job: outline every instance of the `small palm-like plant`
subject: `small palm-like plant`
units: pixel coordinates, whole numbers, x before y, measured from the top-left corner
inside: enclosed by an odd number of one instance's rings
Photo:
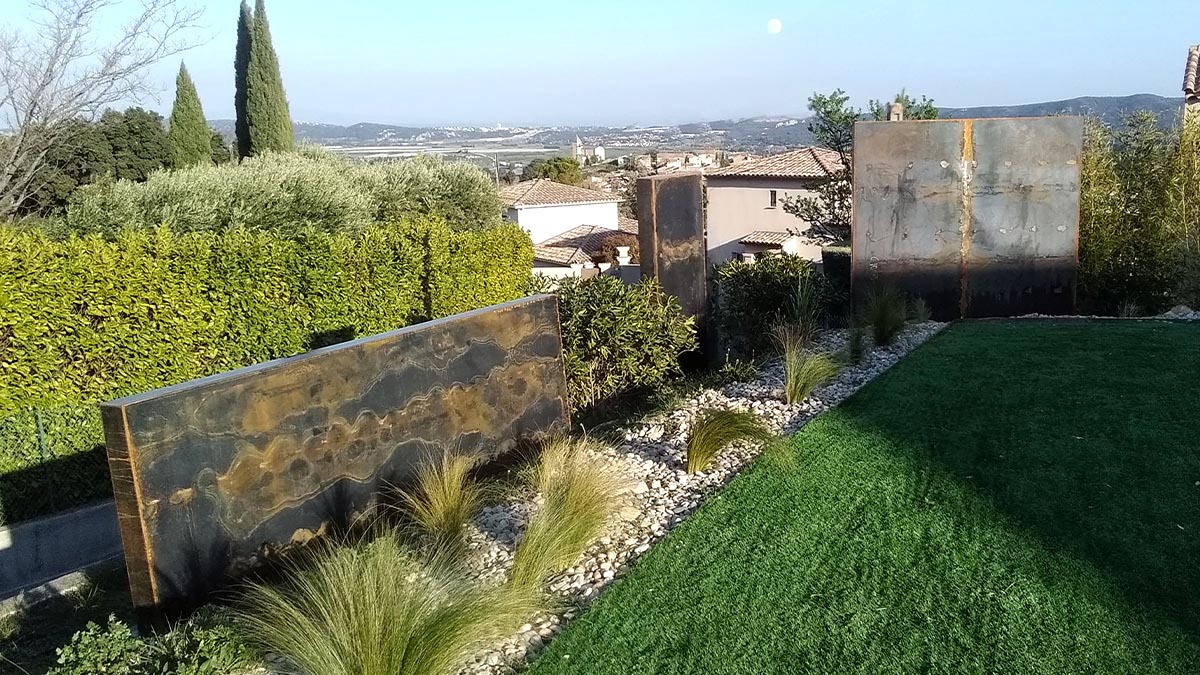
[[[867,291],[864,298],[864,319],[872,327],[872,335],[877,346],[888,345],[904,327],[906,320],[906,303],[904,297],[894,286],[878,283],[871,286]]]
[[[386,534],[364,544],[331,548],[310,554],[304,564],[296,566],[283,586],[252,584],[239,611],[239,622],[258,646],[284,657],[304,673],[326,675],[443,675],[455,672],[475,650],[514,632],[537,608],[532,597],[502,588],[477,586],[457,574],[455,565],[439,554],[421,565],[393,534]]]
[[[590,442],[585,439],[558,438],[549,442],[543,450],[541,459],[528,474],[529,483],[542,497],[542,504],[529,523],[516,549],[509,584],[510,588],[519,593],[535,593],[546,577],[573,564],[600,535],[607,520],[619,505],[618,497],[622,486],[619,476],[608,466],[588,453]]]
[[[711,409],[700,413],[693,425],[687,443],[686,469],[689,474],[694,474],[707,468],[718,454],[731,443],[742,441],[763,442],[771,439],[774,435],[761,418],[751,412],[725,409]]]
[[[470,473],[478,463],[478,458],[444,452],[439,459],[432,459],[423,463],[418,470],[415,489],[411,491],[401,491],[400,496],[405,510],[416,526],[432,537],[436,548],[455,549],[464,545],[464,531],[466,524],[484,500],[485,492],[482,486],[471,479]]]

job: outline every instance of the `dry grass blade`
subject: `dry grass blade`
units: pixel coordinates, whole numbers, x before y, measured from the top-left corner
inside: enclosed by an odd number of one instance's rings
[[[693,474],[706,469],[720,451],[733,442],[744,441],[766,441],[773,437],[772,432],[758,416],[752,412],[720,409],[711,409],[701,413],[694,423],[688,439],[686,464],[687,472]]]
[[[609,467],[588,453],[588,440],[560,438],[551,441],[544,449],[541,459],[529,476],[532,487],[544,498],[541,507],[529,523],[515,553],[509,587],[519,592],[536,592],[547,575],[560,571],[574,563],[600,534],[606,521],[619,504],[618,499],[622,486],[619,476]]]
[[[432,537],[437,548],[456,548],[464,545],[464,529],[466,524],[484,500],[485,494],[483,487],[471,479],[470,473],[478,464],[478,458],[444,452],[439,459],[434,459],[422,463],[418,471],[415,491],[400,491],[400,497],[405,511],[417,526]]]
[[[422,566],[392,533],[357,546],[336,547],[312,555],[305,566],[296,567],[285,586],[251,585],[239,613],[239,620],[253,640],[263,648],[285,657],[303,673],[326,675],[442,675],[455,672],[474,651],[511,633],[537,609],[529,597],[503,589],[478,586],[457,575],[453,564],[440,554]]]

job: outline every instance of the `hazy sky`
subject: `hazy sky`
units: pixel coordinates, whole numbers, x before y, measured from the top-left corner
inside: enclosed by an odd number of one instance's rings
[[[1012,104],[1094,95],[1149,93],[1178,97],[1188,44],[1200,41],[1194,21],[1197,0],[1010,0],[1003,2],[784,0],[486,0],[268,0],[267,8],[293,115],[298,120],[346,123],[369,121],[407,124],[599,124],[672,123],[774,114],[803,114],[810,93],[842,87],[861,105],[871,98],[887,98],[902,86],[946,106]],[[204,7],[207,43],[184,54],[210,118],[233,117],[233,57],[238,0],[192,0]],[[177,60],[154,72],[164,92],[150,107],[169,110]],[[26,0],[0,0],[0,23],[25,27]],[[768,20],[781,20],[782,32],[768,33]]]

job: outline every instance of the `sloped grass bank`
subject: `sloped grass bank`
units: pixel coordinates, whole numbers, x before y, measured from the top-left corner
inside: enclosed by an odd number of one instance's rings
[[[790,473],[759,462],[646,555],[630,573],[552,643],[530,672],[540,675],[563,673],[1200,673],[1200,326],[1161,322],[969,322],[948,329],[838,409],[811,423],[793,440],[800,468]]]

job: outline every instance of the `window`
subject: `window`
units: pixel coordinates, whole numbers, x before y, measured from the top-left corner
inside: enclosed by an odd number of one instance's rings
[[[774,209],[777,205],[777,190],[769,190],[769,207]]]

